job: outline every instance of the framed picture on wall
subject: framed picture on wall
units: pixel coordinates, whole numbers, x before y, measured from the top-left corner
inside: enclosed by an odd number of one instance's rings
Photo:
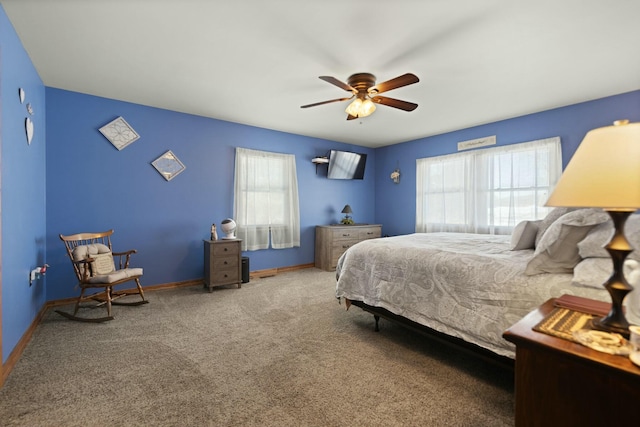
[[[105,137],[108,140],[119,150],[121,150],[140,138],[136,131],[127,123],[123,117],[119,117],[99,129],[99,130]]]
[[[152,164],[157,171],[168,181],[172,180],[175,177],[186,169],[185,165],[179,160],[171,150],[169,150],[152,162]]]

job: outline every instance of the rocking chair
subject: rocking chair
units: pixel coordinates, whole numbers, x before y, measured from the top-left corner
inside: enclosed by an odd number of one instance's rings
[[[58,310],[56,312],[72,320],[91,322],[102,322],[115,319],[112,315],[112,305],[141,305],[149,302],[145,299],[143,290],[139,280],[143,273],[143,268],[129,268],[130,256],[138,251],[134,249],[123,252],[112,252],[111,237],[114,231],[110,230],[105,232],[91,233],[82,233],[70,235],[59,235],[60,239],[64,242],[67,254],[71,260],[74,271],[78,280],[78,286],[81,290],[80,295],[77,300],[73,314]],[[88,307],[95,308],[105,305],[107,310],[107,316],[96,318],[77,316],[79,309]],[[134,280],[137,289],[130,289],[118,291],[113,290],[113,287]],[[115,301],[125,296],[139,294],[141,300],[132,302]],[[95,300],[99,304],[80,305],[83,301]],[[90,294],[84,294],[89,290]]]

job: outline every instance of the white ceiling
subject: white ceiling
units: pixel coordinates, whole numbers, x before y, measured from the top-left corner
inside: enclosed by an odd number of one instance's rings
[[[620,93],[640,89],[640,0],[283,0],[0,0],[40,75],[47,86],[292,133],[372,147],[383,146]],[[343,81],[356,72],[371,72],[381,82],[411,71],[421,79],[419,83],[388,92],[384,95],[420,104],[414,112],[406,112],[380,105],[372,117],[346,122],[346,101],[301,110],[301,105],[348,96],[347,92],[317,78],[325,74]]]

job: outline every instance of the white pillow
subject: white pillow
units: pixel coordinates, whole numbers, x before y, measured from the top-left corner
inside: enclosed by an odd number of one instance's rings
[[[108,246],[100,243],[94,243],[96,244],[80,245],[73,249],[72,254],[74,261],[78,261],[86,259],[90,257],[95,260],[91,263],[91,276],[104,275],[112,272],[115,270],[115,266],[111,251]],[[79,267],[82,269],[82,266],[87,264],[83,264]]]
[[[100,243],[93,243],[95,244],[83,245],[78,246],[73,249],[72,254],[74,261],[85,260],[87,256],[104,253],[112,253],[108,246]]]
[[[536,237],[538,230],[538,226],[541,220],[533,221],[529,221],[525,220],[520,222],[514,229],[511,236],[511,244],[510,246],[511,250],[517,250],[534,249]]]
[[[107,253],[102,253],[91,255],[91,258],[95,260],[91,264],[92,276],[103,275],[109,274],[115,270],[115,265],[111,251]]]
[[[579,253],[582,258],[599,257],[609,258],[610,256],[604,247],[607,245],[613,235],[613,222],[610,219],[594,228],[578,245]],[[634,251],[628,255],[628,259],[640,260],[640,214],[632,214],[627,220],[625,224],[624,233],[626,238],[629,242]]]
[[[603,285],[611,275],[613,271],[613,266],[611,258],[586,258],[579,263],[574,269],[572,281],[572,285],[584,287],[589,287],[599,289],[604,289]],[[635,287],[640,285],[638,276],[640,273],[640,263],[635,260],[626,259],[624,266],[624,271],[625,277],[630,284]]]
[[[535,241],[535,246],[537,247],[545,232],[558,218],[572,210],[571,208],[564,208],[556,207],[544,217],[538,225],[538,230]]]
[[[578,244],[594,226],[606,221],[608,216],[604,211],[595,209],[577,209],[563,215],[550,225],[537,245],[533,257],[529,262],[525,270],[525,274],[532,275],[543,273],[572,273],[573,269],[582,259],[578,251]]]

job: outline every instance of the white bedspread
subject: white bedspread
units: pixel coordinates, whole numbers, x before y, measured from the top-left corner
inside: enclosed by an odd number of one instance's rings
[[[336,297],[361,301],[371,306],[382,307],[394,313],[446,334],[460,338],[507,357],[515,358],[515,346],[502,338],[502,333],[521,318],[550,298],[569,294],[610,301],[608,294],[604,289],[586,288],[571,285],[572,274],[542,274],[531,276],[524,275],[525,268],[534,251],[530,250],[510,251],[509,246],[510,236],[451,233],[418,233],[409,235],[367,240],[354,245],[338,260]]]

